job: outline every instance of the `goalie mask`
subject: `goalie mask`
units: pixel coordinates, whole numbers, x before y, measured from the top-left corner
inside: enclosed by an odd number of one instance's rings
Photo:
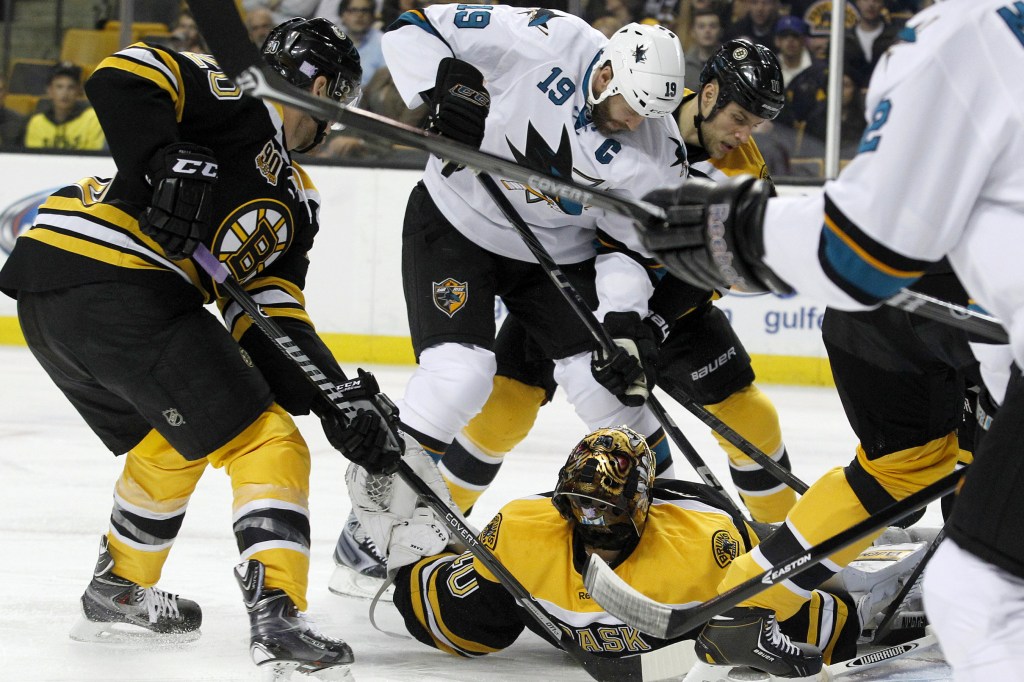
[[[603,49],[595,68],[610,64],[612,69],[612,79],[599,97],[593,93],[593,77],[588,84],[587,105],[592,107],[617,94],[621,95],[635,112],[647,118],[661,118],[672,114],[682,100],[685,60],[679,40],[673,32],[662,26],[631,23],[616,32]]]
[[[579,441],[560,471],[552,502],[563,517],[575,525],[583,540],[589,546],[606,549],[621,549],[642,535],[650,507],[650,492],[655,476],[655,457],[642,436],[625,426],[596,430]]]
[[[308,90],[319,75],[327,79],[326,96],[344,106],[355,103],[361,92],[362,69],[358,52],[353,42],[338,26],[326,19],[318,17],[313,19],[293,18],[279,25],[270,32],[262,48],[263,57],[267,64],[293,85]],[[296,151],[303,153],[322,142],[329,122],[316,119],[318,124],[317,136],[312,145]]]

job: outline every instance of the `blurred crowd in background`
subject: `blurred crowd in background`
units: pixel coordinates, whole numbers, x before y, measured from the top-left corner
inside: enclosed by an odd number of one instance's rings
[[[696,91],[703,65],[724,41],[741,36],[774,50],[782,67],[787,104],[779,118],[759,125],[754,135],[774,177],[823,177],[832,4],[830,0],[554,0],[543,7],[577,13],[607,36],[632,21],[662,24],[676,32],[686,56],[686,87]],[[93,25],[65,31],[58,58],[50,60],[15,55],[10,66],[0,77],[0,149],[103,150],[103,134],[83,94],[82,83],[103,57],[119,49],[120,9],[117,0],[103,0],[93,7]],[[381,32],[402,13],[426,5],[418,0],[236,0],[254,43],[260,46],[273,26],[293,16],[323,16],[342,26],[358,47],[364,70],[360,107],[412,125],[422,124],[426,111],[407,109],[396,91],[381,52]],[[932,3],[928,0],[849,0],[846,4],[841,108],[840,159],[852,159],[864,128],[864,96],[872,71],[910,16]],[[160,43],[181,51],[207,52],[193,17],[181,0],[147,0],[133,5],[132,39]],[[339,128],[316,154],[320,158],[372,164],[415,163],[422,153]],[[538,5],[528,0],[512,0],[511,4],[530,8]]]

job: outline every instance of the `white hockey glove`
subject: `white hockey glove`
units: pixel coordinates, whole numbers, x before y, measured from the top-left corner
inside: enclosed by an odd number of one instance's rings
[[[415,492],[396,474],[371,474],[357,464],[350,464],[346,474],[346,481],[355,514],[363,528],[373,541],[386,555],[388,574],[423,557],[440,553],[448,546],[450,535],[447,526],[437,519],[430,509],[421,505]],[[455,508],[449,491],[432,459],[415,440],[403,434],[407,450],[402,458],[424,482],[448,504]]]

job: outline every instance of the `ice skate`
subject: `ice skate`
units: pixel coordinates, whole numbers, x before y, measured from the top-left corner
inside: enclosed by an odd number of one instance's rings
[[[719,666],[746,666],[778,677],[804,679],[819,679],[823,661],[821,652],[811,645],[792,642],[779,628],[772,610],[750,607],[736,607],[712,619],[703,629],[696,640],[695,648],[698,658],[707,663]],[[744,679],[728,676],[722,679]]]
[[[265,569],[262,563],[249,559],[236,566],[235,575],[243,594],[244,601],[250,620],[250,653],[253,661],[260,669],[266,682],[290,680],[294,672],[320,680],[340,682],[353,680],[349,668],[354,660],[352,650],[344,641],[324,636],[304,614],[300,612],[287,594],[280,589],[266,589],[264,583]]]
[[[385,561],[374,543],[361,526],[354,513],[351,512],[337,542],[334,552],[335,569],[329,581],[328,588],[334,594],[372,600],[380,589],[387,576]],[[389,586],[380,597],[381,601],[392,602],[394,590],[393,586]]]
[[[202,615],[200,607],[193,601],[184,599],[154,587],[146,588],[113,573],[114,562],[108,550],[108,539],[104,535],[100,544],[100,551],[93,577],[81,600],[83,615],[70,632],[70,637],[76,641],[97,642],[117,642],[138,639],[161,639],[170,643],[191,641],[199,638]]]

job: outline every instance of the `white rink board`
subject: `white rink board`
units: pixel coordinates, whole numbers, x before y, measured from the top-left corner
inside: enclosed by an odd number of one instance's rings
[[[312,166],[308,169],[322,196],[321,228],[314,248],[306,290],[308,309],[320,332],[363,336],[408,337],[408,329],[401,283],[400,253],[402,224],[407,196],[421,174],[417,171],[325,166]],[[734,326],[750,354],[825,358],[819,330],[823,308],[800,297],[784,300],[769,296],[727,299],[720,306],[730,314]],[[4,154],[6,167],[13,170],[0,187],[0,215],[28,196],[70,183],[89,175],[110,176],[114,167],[109,157],[17,154]],[[12,239],[12,224],[0,218],[0,264],[5,259]],[[15,308],[13,300],[0,296],[0,317],[14,317]]]

